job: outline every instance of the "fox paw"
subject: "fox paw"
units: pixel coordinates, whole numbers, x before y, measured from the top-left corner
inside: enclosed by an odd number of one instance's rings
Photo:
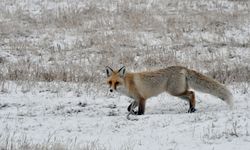
[[[188,113],[192,113],[196,111],[196,109],[194,108],[189,108]]]
[[[137,115],[138,111],[132,110],[128,110],[129,113],[133,115]]]
[[[130,112],[130,114],[135,115],[143,115],[145,113],[133,110]]]
[[[139,114],[138,113],[138,111],[132,110],[132,114],[135,115]]]

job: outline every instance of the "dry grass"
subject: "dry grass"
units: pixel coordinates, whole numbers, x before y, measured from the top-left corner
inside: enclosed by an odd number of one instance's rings
[[[47,81],[45,82],[58,81],[85,83],[102,83],[104,66],[109,65],[115,68],[125,64],[130,70],[141,70],[165,67],[172,65],[183,65],[198,70],[205,70],[212,76],[224,83],[239,82],[245,81],[249,82],[249,65],[250,61],[244,57],[238,57],[238,52],[249,51],[245,55],[249,55],[250,43],[249,32],[246,28],[250,26],[249,9],[249,1],[229,1],[225,3],[216,0],[204,1],[187,0],[183,1],[167,1],[161,0],[151,1],[147,0],[129,1],[109,1],[111,0],[91,1],[64,2],[52,0],[44,2],[40,0],[35,3],[31,1],[26,1],[22,3],[15,1],[4,1],[0,2],[1,23],[0,24],[0,48],[2,52],[0,55],[0,79],[2,80]],[[37,8],[36,12],[32,9],[31,5]],[[238,35],[229,35],[232,32]],[[227,50],[230,54],[223,52]]]
[[[53,134],[49,135],[45,141],[40,141],[40,143],[33,143],[33,140],[27,137],[24,133],[20,135],[19,133],[14,132],[11,134],[7,134],[8,132],[7,130],[6,132],[3,136],[3,134],[0,134],[0,150],[107,150],[116,147],[111,145],[109,146],[101,144],[98,140],[95,140],[83,142],[78,142],[77,136],[76,138],[70,139],[71,138],[64,140],[60,139],[52,133]],[[121,150],[133,150],[134,148],[133,144],[131,143],[125,143],[119,148],[116,149]]]

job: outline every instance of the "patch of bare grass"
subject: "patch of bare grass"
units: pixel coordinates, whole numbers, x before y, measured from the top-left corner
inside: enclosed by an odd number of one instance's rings
[[[110,65],[116,68],[122,65],[126,65],[129,70],[141,70],[166,67],[172,65],[183,65],[196,70],[206,70],[209,75],[224,83],[239,82],[249,81],[249,68],[245,64],[250,61],[245,57],[234,59],[229,55],[224,53],[225,49],[231,50],[239,48],[245,48],[246,52],[249,48],[250,40],[246,30],[249,25],[249,17],[248,13],[249,6],[247,1],[232,1],[225,3],[213,0],[208,1],[166,1],[162,0],[152,1],[113,1],[105,0],[99,1],[95,0],[90,2],[84,1],[71,2],[65,1],[51,1],[47,2],[39,1],[35,3],[31,3],[36,6],[39,11],[35,12],[29,7],[28,2],[19,3],[15,1],[0,1],[1,10],[0,37],[0,48],[4,55],[0,57],[0,74],[1,80],[43,81],[50,82],[54,81],[75,82],[98,85],[98,83],[102,83],[104,66]],[[239,37],[227,34],[231,32],[238,35],[245,35],[244,42]]]

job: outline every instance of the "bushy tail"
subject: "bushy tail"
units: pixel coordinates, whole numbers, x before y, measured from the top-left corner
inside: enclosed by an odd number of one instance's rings
[[[188,86],[189,86],[194,89],[202,92],[211,94],[218,97],[224,101],[229,105],[232,110],[233,106],[233,96],[232,94],[224,85],[213,79],[204,75],[193,70],[189,70],[187,71],[188,73],[187,78],[188,82]]]

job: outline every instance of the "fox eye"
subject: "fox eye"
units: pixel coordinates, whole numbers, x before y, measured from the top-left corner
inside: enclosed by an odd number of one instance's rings
[[[121,83],[117,82],[115,84],[116,86],[120,84]]]
[[[111,86],[112,82],[111,81],[108,82]]]

